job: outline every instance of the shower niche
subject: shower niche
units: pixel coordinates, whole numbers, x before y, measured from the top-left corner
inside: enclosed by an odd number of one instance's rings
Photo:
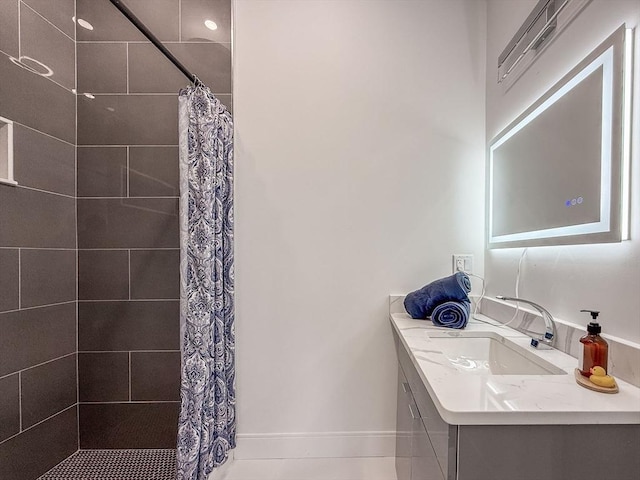
[[[14,185],[18,183],[14,180],[13,165],[13,122],[0,116],[0,183]]]

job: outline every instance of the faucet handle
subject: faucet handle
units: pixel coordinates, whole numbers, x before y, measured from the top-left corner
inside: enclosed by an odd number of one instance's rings
[[[531,340],[530,345],[535,348],[540,349],[552,349],[553,333],[549,332],[545,332],[544,337],[537,338],[539,339],[533,338]]]

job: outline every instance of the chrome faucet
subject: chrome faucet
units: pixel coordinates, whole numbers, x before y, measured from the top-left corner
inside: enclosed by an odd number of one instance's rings
[[[553,341],[555,334],[555,323],[551,314],[544,308],[538,304],[528,300],[514,297],[502,296],[500,295],[495,297],[500,300],[521,302],[530,305],[540,312],[545,323],[545,331],[544,336],[537,338],[531,338],[531,346],[540,349],[548,349],[553,348]]]

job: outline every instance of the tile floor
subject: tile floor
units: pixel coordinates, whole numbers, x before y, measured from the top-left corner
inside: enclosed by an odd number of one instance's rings
[[[396,480],[395,465],[395,459],[391,457],[362,457],[358,458],[325,458],[289,459],[233,460],[223,471],[208,480]]]
[[[247,460],[231,460],[221,468],[214,471],[209,480],[396,480],[395,461],[393,457],[362,457],[354,458],[265,459]],[[175,450],[82,450],[73,455],[44,475],[38,480],[175,480]]]
[[[176,463],[175,450],[170,449],[158,450],[82,450],[69,457],[44,475],[38,480],[175,480]]]

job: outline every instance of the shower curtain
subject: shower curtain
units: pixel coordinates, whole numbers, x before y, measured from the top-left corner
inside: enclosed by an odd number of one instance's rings
[[[177,480],[205,480],[212,470],[226,461],[230,449],[235,448],[235,355],[234,300],[233,211],[233,123],[231,115],[206,86],[190,86],[179,93],[180,173],[180,257],[182,366],[181,375],[181,409],[179,417],[177,448]]]

